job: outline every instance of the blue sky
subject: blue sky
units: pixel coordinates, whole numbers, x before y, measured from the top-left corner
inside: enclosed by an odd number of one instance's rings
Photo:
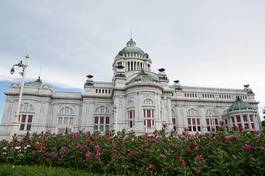
[[[170,0],[166,1],[156,0],[116,0],[112,1],[106,0],[79,0],[75,1],[69,0],[48,0],[42,1],[30,0],[26,1],[10,0],[0,0],[0,80],[15,80],[19,75],[9,76],[9,68],[27,54],[30,54],[29,67],[27,75],[27,79],[36,79],[41,71],[41,76],[44,81],[60,87],[69,88],[82,88],[85,81],[85,75],[93,74],[96,81],[112,81],[112,64],[115,56],[121,50],[132,35],[138,46],[148,53],[153,62],[152,67],[153,71],[163,66],[171,81],[176,79],[180,80],[182,85],[233,88],[243,88],[243,84],[249,84],[255,93],[261,107],[265,106],[265,83],[264,79],[265,71],[265,41],[265,1],[261,0],[221,0],[186,0]]]

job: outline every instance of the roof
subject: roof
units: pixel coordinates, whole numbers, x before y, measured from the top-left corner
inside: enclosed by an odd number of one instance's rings
[[[232,104],[228,110],[229,112],[231,111],[246,110],[254,110],[254,109],[249,103],[242,101],[243,100],[239,97],[237,97],[235,102]]]
[[[128,84],[136,82],[147,82],[151,83],[150,82],[152,83],[157,82],[155,83],[159,82],[159,81],[158,77],[148,72],[144,72],[142,69],[140,73],[139,71],[139,75],[138,73],[137,76],[136,76],[131,80],[126,84]]]
[[[38,87],[40,87],[42,85],[42,81],[39,76],[38,79],[37,79],[34,81],[32,81],[25,83],[25,86]]]

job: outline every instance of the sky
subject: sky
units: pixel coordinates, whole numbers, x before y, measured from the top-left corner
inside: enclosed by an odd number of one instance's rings
[[[94,81],[112,81],[112,65],[114,58],[132,36],[138,46],[148,53],[153,62],[152,67],[154,71],[161,67],[165,68],[170,81],[179,80],[182,85],[191,86],[235,88],[243,88],[243,84],[249,84],[256,95],[256,100],[260,102],[260,107],[265,107],[265,83],[264,79],[265,73],[265,41],[265,0],[199,0],[144,0],[94,0],[55,0],[38,1],[34,0],[0,0],[0,82],[0,102],[3,102],[3,90],[6,86],[5,81],[14,81],[20,75],[10,75],[9,71],[12,65],[16,63],[28,53],[30,57],[27,74],[27,79],[35,79],[40,75],[44,81],[63,88],[74,88],[82,89],[86,79],[85,75],[90,74],[94,75]],[[0,103],[0,114],[4,104]]]

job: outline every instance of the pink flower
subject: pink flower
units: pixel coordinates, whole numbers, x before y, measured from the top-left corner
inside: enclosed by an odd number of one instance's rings
[[[247,151],[251,151],[256,150],[256,147],[252,145],[248,144],[244,144],[241,148],[242,150]]]
[[[167,157],[166,156],[164,153],[160,153],[160,157],[163,158]]]
[[[174,148],[178,148],[180,146],[177,144],[172,144],[171,146]]]
[[[72,135],[72,136],[73,139],[77,139],[78,137],[78,133],[77,132],[73,132]]]
[[[103,153],[99,150],[97,150],[96,153],[95,157],[100,157],[102,154]]]
[[[184,151],[187,153],[191,153],[192,151],[190,147],[189,146],[185,146]]]
[[[88,150],[85,154],[85,155],[86,158],[90,158],[94,155],[89,151]]]
[[[238,136],[234,135],[228,135],[230,136],[225,136],[225,142],[234,141],[239,141],[240,139]]]
[[[197,152],[201,151],[199,150],[201,149],[197,146],[193,149]]]
[[[140,153],[136,150],[132,150],[128,152],[128,156],[132,156],[130,157],[135,156],[136,156]]]
[[[182,169],[183,168],[186,168],[187,166],[187,161],[181,158],[180,160],[181,164]]]
[[[76,143],[76,148],[80,148],[81,146],[81,144],[79,142],[77,145]]]
[[[179,140],[184,141],[186,138],[184,135],[178,135]]]
[[[31,154],[32,152],[32,155],[34,155],[36,154],[36,150],[32,150]]]
[[[155,166],[154,164],[149,164],[145,167],[147,167],[147,169],[152,170],[156,167]]]
[[[203,156],[201,155],[197,155],[194,159],[197,161],[199,161],[203,160]]]

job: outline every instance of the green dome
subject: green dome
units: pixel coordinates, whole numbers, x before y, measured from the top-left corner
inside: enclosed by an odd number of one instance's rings
[[[134,39],[131,39],[127,42],[126,46],[127,47],[125,47],[120,51],[118,55],[122,55],[120,56],[127,54],[137,54],[142,55],[147,58],[149,57],[148,54],[143,51],[143,50],[136,46],[136,42],[134,41],[132,40]]]
[[[246,110],[254,110],[254,109],[249,103],[242,101],[243,100],[239,97],[237,97],[235,102],[232,104],[228,110],[229,112],[231,111]]]

